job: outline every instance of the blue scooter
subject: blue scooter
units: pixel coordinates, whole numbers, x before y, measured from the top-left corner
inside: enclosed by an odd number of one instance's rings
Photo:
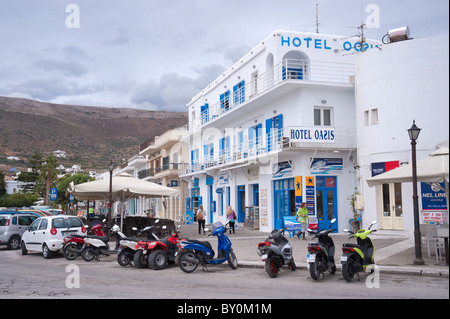
[[[214,258],[215,253],[210,243],[206,241],[202,241],[189,239],[183,240],[179,245],[180,248],[179,253],[178,262],[179,266],[184,272],[189,273],[195,271],[198,265],[202,264],[204,272],[207,268],[207,264],[221,264],[228,260],[228,263],[232,269],[236,269],[238,264],[236,257],[231,246],[231,242],[225,234],[227,230],[226,223],[225,227],[220,221],[213,224],[213,227],[212,233],[208,235],[208,237],[213,235],[218,237],[218,251],[217,258]],[[210,231],[207,227],[204,232]]]

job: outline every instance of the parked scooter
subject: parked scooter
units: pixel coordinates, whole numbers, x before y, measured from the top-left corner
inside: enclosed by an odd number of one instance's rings
[[[262,257],[262,261],[265,261],[265,269],[267,273],[271,278],[276,278],[279,272],[279,269],[286,265],[293,271],[297,269],[293,257],[293,249],[290,244],[288,240],[281,234],[285,231],[285,227],[284,229],[277,229],[273,230],[267,239],[263,242],[259,243],[257,251],[258,255]]]
[[[103,225],[99,223],[95,225],[90,229],[95,232],[95,236],[87,235],[69,235],[63,238],[64,242],[61,250],[65,258],[69,260],[74,260],[80,255],[82,248],[85,243],[85,238],[94,237],[101,237],[106,236],[102,229]]]
[[[132,263],[135,254],[140,247],[137,243],[142,240],[141,238],[129,237],[125,237],[120,239],[120,244],[117,259],[118,263],[122,266],[126,266]],[[153,232],[155,226],[147,226],[139,231],[138,235],[142,234],[146,234],[148,241],[158,240],[158,238]],[[133,227],[132,230],[137,231],[137,227]]]
[[[335,248],[333,240],[329,235],[332,232],[337,230],[330,227],[336,222],[336,218],[332,219],[330,224],[329,229],[315,230],[307,229],[308,232],[314,234],[313,239],[318,237],[318,242],[311,242],[308,244],[307,267],[309,269],[311,276],[314,280],[318,280],[321,273],[324,277],[325,270],[335,275],[336,270],[336,266],[334,258]]]
[[[228,260],[228,263],[232,269],[237,269],[238,263],[235,255],[231,246],[231,242],[225,234],[227,230],[228,223],[224,226],[220,221],[213,224],[212,233],[208,235],[208,237],[213,235],[218,237],[218,251],[217,258],[214,258],[215,253],[210,243],[206,241],[202,241],[187,239],[179,244],[180,248],[179,258],[177,255],[178,265],[184,272],[189,273],[195,271],[198,265],[202,263],[203,269],[207,271],[207,264],[221,264]],[[209,232],[209,228],[205,228],[204,231]]]
[[[359,280],[359,272],[366,271],[368,266],[374,264],[374,255],[375,249],[372,240],[367,236],[370,234],[377,231],[370,228],[377,223],[377,221],[373,221],[367,230],[361,229],[356,233],[355,233],[347,229],[342,230],[353,235],[349,238],[357,238],[357,244],[349,243],[344,243],[342,249],[344,254],[341,256],[342,272],[344,278],[347,282],[351,282],[353,279],[356,272]],[[373,267],[370,267],[371,271],[373,271]]]
[[[110,238],[107,236],[93,236],[85,239],[85,243],[83,246],[81,253],[82,258],[86,261],[92,261],[95,257],[95,259],[99,260],[99,256],[102,255],[108,256],[112,253],[117,253],[120,243],[120,239],[126,237],[123,233],[120,232],[120,228],[118,225],[114,225],[111,230],[112,232],[116,234],[116,246],[112,251],[110,248],[108,243]]]

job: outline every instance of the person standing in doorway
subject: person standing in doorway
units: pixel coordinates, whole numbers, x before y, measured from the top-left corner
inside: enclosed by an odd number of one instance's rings
[[[235,223],[237,219],[236,215],[234,211],[231,206],[229,206],[227,212],[227,219],[229,220],[230,230],[230,235],[232,230],[234,235],[235,231]]]
[[[303,238],[303,240],[306,240],[306,235],[307,223],[310,218],[309,219],[308,213],[305,202],[302,202],[296,214],[298,217],[299,215],[299,222],[301,225],[301,230]],[[300,238],[300,232],[298,232],[297,235],[298,238]]]
[[[200,235],[202,232],[202,230],[204,235],[205,224],[205,220],[203,214],[203,205],[199,205],[199,210],[198,208],[196,219],[198,223],[198,231]]]

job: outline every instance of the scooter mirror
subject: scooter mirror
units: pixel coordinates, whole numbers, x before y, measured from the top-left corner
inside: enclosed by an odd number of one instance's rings
[[[103,219],[102,222],[106,222],[106,219]]]
[[[204,230],[205,232],[210,231],[209,228],[204,228]]]
[[[178,224],[177,229],[180,229],[181,227],[181,225],[179,225]]]
[[[377,220],[373,220],[375,221],[372,221],[371,225],[372,223],[372,225],[377,224]]]
[[[88,229],[89,227],[89,225],[84,225],[84,228]]]
[[[164,225],[163,224],[162,229],[167,229],[167,227],[168,226]]]
[[[132,227],[133,232],[134,231],[138,230],[137,227]]]
[[[331,224],[335,223],[336,222],[336,218],[334,218],[331,220]]]
[[[349,232],[349,230],[347,229],[343,229],[343,232]]]
[[[308,232],[312,232],[312,230],[308,228],[307,230]]]
[[[155,220],[155,224],[158,223],[159,223],[159,221],[161,220],[157,219]]]

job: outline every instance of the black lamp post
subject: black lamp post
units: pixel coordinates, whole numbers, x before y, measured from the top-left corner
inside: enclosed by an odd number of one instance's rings
[[[109,165],[110,180],[109,191],[109,208],[108,225],[108,233],[111,228],[112,214],[112,173],[115,165],[112,159]]]
[[[412,164],[413,193],[413,202],[414,224],[414,228],[415,250],[415,257],[414,264],[419,265],[426,264],[422,258],[421,237],[419,222],[419,209],[418,205],[417,182],[417,177],[416,154],[416,141],[420,133],[421,129],[415,125],[415,120],[413,120],[413,124],[409,130],[408,128],[408,132],[411,142]]]

